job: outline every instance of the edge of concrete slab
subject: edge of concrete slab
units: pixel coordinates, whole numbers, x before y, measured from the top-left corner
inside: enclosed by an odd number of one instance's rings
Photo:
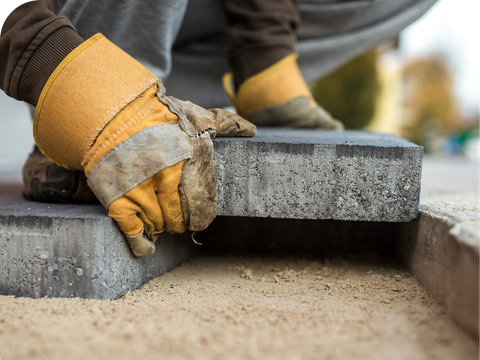
[[[36,298],[45,296],[54,297],[73,297],[107,299],[113,299],[139,287],[153,278],[161,275],[198,254],[201,248],[193,243],[188,233],[179,235],[163,234],[161,241],[157,242],[155,254],[142,258],[134,258],[124,237],[112,219],[108,217],[104,209],[97,205],[83,205],[53,204],[29,202],[21,199],[19,188],[13,187],[9,195],[3,192],[0,201],[1,210],[0,223],[0,273],[5,275],[0,278],[0,294],[5,295],[26,296]],[[15,197],[16,202],[8,204],[8,197]]]
[[[414,274],[422,284],[427,287],[438,302],[444,305],[449,316],[461,326],[478,339],[479,335],[479,229],[480,223],[478,198],[473,195],[446,193],[432,193],[422,197],[422,201],[419,218],[412,222],[396,225],[395,246],[396,255],[406,268]]]
[[[320,131],[300,129],[271,129],[259,128],[256,136],[252,138],[214,138],[214,157],[216,178],[218,186],[218,214],[226,216],[265,217],[288,219],[327,219],[351,221],[403,222],[415,219],[418,215],[423,148],[408,141],[391,135],[359,131]]]

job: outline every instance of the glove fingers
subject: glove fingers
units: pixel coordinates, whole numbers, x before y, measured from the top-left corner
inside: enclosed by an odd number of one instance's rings
[[[318,125],[316,126],[324,129],[339,130],[343,130],[344,128],[343,124],[339,121],[335,119],[325,110],[320,106],[317,106],[315,110],[316,110],[316,118],[315,120]]]
[[[135,256],[140,257],[149,255],[154,253],[155,249],[154,242],[150,240],[144,235],[142,230],[142,232],[135,236],[126,235],[127,240],[131,249]]]
[[[112,203],[109,208],[109,215],[116,220],[121,231],[125,234],[132,251],[136,257],[151,255],[155,249],[154,242],[158,239],[159,233],[163,231],[165,227],[165,223],[157,195],[153,187],[154,179],[150,178],[127,193],[121,198]]]
[[[155,175],[153,179],[155,188],[158,198],[158,202],[161,208],[167,231],[174,233],[182,233],[186,230],[186,226],[183,215],[181,202],[178,188],[182,172],[183,166],[187,160],[184,160],[161,171]]]
[[[134,236],[138,235],[139,233],[143,233],[144,223],[138,215],[142,212],[141,208],[135,203],[126,197],[122,197],[111,204],[108,209],[108,215],[114,219],[117,223],[120,229],[125,235]]]
[[[150,233],[161,231],[165,228],[165,223],[158,200],[152,185],[154,179],[150,178],[144,182],[128,192],[121,198],[112,203],[109,207],[109,215],[116,220],[120,228],[126,235],[133,236],[138,235],[143,229],[145,225]]]
[[[213,109],[207,110],[199,106],[188,101],[179,100],[173,97],[168,97],[169,101],[175,106],[183,112],[183,113],[190,122],[194,132],[199,133],[208,129],[214,138],[216,132],[218,136],[254,136],[256,133],[256,126],[239,116],[230,112],[220,109]]]
[[[209,111],[215,116],[216,130],[218,137],[253,137],[256,133],[256,126],[248,121],[237,115],[222,109],[210,109]]]
[[[135,256],[139,257],[149,255],[153,253],[155,249],[153,242],[148,240],[144,235],[144,222],[137,216],[141,211],[140,207],[129,199],[124,197],[122,197],[111,204],[108,210],[108,215],[116,221],[121,231],[125,234],[130,247]]]
[[[153,185],[154,181],[153,176],[137,186],[124,195],[139,206],[141,210],[139,211],[138,215],[147,227],[149,232],[152,233],[164,230],[165,226],[164,217]]]

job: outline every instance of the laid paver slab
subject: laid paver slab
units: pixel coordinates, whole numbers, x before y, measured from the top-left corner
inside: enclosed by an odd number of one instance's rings
[[[447,313],[459,324],[478,339],[479,333],[479,253],[480,225],[479,200],[476,194],[446,192],[433,192],[422,192],[422,202],[420,206],[420,216],[417,220],[404,224],[396,224],[395,239],[396,255],[407,268],[430,290],[437,301],[445,306]]]
[[[54,297],[73,297],[107,299],[114,299],[142,285],[153,278],[159,276],[196,255],[200,248],[191,241],[190,234],[175,235],[165,234],[157,244],[155,254],[140,259],[133,256],[124,237],[112,219],[108,217],[104,208],[99,205],[85,205],[51,204],[26,201],[21,196],[21,187],[0,187],[0,294],[32,297],[37,298],[45,296]]]

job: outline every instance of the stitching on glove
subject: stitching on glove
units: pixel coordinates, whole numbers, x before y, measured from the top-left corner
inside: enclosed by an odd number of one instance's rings
[[[110,120],[118,114],[118,112],[135,99],[142,93],[155,83],[157,77],[152,77],[135,89],[134,89],[123,98],[121,99],[100,118],[94,126],[94,129],[92,133],[89,138],[87,138],[83,146],[83,156],[85,157],[89,149],[93,146],[93,142],[101,131]]]
[[[200,132],[194,135],[193,134],[193,138],[198,138],[200,137],[207,132],[208,132],[208,130],[204,130]]]
[[[118,133],[120,132],[132,121],[149,105],[152,104],[152,105],[148,110],[144,116],[137,120],[133,125],[137,124],[145,118],[151,111],[155,105],[154,101],[156,100],[154,99],[153,99],[148,103],[141,109],[126,123],[102,145],[90,158],[90,161],[94,159],[98,152],[102,149],[108,144],[109,144],[112,139],[117,136]]]

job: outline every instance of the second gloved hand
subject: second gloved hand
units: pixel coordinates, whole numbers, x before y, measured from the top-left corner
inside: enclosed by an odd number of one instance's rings
[[[52,75],[44,88],[37,107],[34,125],[34,135],[38,146],[47,157],[66,168],[85,170],[90,187],[126,236],[132,250],[136,256],[145,256],[154,252],[154,243],[163,230],[179,234],[187,229],[198,231],[205,229],[216,216],[217,202],[217,192],[213,164],[213,149],[211,138],[217,136],[254,136],[256,131],[255,126],[238,116],[220,109],[206,110],[191,103],[166,96],[162,83],[144,67],[101,35],[96,35],[74,50],[58,67]]]

